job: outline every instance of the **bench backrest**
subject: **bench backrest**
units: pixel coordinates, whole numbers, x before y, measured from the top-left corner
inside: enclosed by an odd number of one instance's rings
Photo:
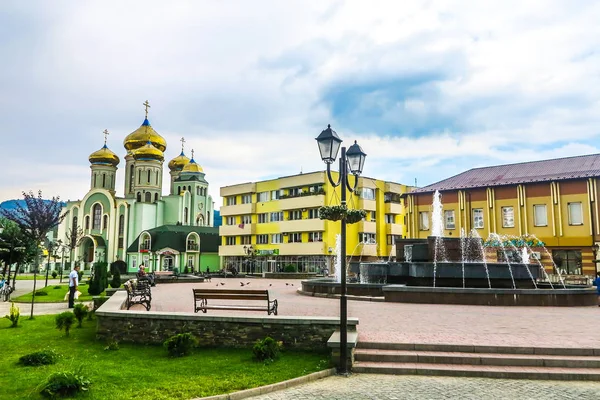
[[[269,295],[268,290],[248,290],[226,289],[193,289],[194,298],[217,299],[246,300],[269,300]]]

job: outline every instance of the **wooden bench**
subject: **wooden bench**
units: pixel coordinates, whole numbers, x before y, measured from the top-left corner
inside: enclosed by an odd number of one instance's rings
[[[127,292],[126,309],[128,310],[135,304],[142,304],[148,312],[151,307],[151,299],[152,301],[150,283],[148,280],[128,280],[124,285]]]
[[[193,289],[194,303],[194,309],[196,313],[199,311],[206,313],[208,309],[242,310],[249,311],[267,311],[268,315],[272,314],[277,315],[277,309],[278,305],[277,300],[270,300],[268,290],[250,290],[228,289]],[[228,300],[243,301],[244,304],[209,304],[208,299],[215,300]],[[266,305],[247,305],[246,302],[255,300],[258,301],[266,301]]]

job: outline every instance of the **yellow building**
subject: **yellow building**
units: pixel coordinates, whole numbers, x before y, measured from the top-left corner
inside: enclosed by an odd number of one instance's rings
[[[600,228],[597,199],[598,193],[597,182],[600,177],[600,154],[589,155],[473,169],[425,187],[414,190],[406,199],[408,231],[408,238],[425,238],[431,234],[431,219],[432,195],[437,189],[442,194],[444,235],[458,237],[462,228],[467,232],[475,229],[484,240],[492,233],[514,236],[534,235],[546,245],[548,252],[540,248],[535,253],[535,258],[540,258],[548,273],[556,273],[555,264],[562,274],[573,275],[595,275]]]
[[[219,250],[224,269],[233,267],[242,272],[276,272],[284,270],[286,266],[292,265],[300,272],[319,272],[326,268],[333,272],[333,260],[335,256],[336,235],[340,233],[340,221],[319,220],[318,207],[340,204],[340,187],[333,189],[324,170],[258,182],[245,183],[220,188],[220,194],[224,201],[220,211],[223,221],[220,231],[222,241]],[[367,217],[362,221],[347,226],[346,254],[354,260],[366,260],[387,259],[395,254],[395,239],[405,237],[404,209],[401,203],[401,195],[411,189],[404,185],[360,176],[356,194],[348,196],[348,208],[367,210]],[[251,245],[254,253],[251,263],[248,251]],[[338,173],[334,172],[332,177],[338,180]]]

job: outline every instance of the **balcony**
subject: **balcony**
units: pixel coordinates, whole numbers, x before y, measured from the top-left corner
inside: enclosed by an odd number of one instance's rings
[[[360,255],[365,256],[373,256],[377,257],[378,256],[377,251],[377,244],[362,244],[360,249],[361,253],[359,253]]]
[[[219,248],[218,252],[219,256],[246,256],[246,255],[243,249],[244,245],[220,245]]]
[[[362,199],[362,198],[358,200],[358,204],[357,208],[363,209],[369,211],[376,211],[376,201],[374,200]]]
[[[298,196],[294,197],[280,198],[280,206],[281,210],[299,209],[319,207],[325,205],[325,194],[309,194],[307,195]]]
[[[403,213],[403,209],[402,204],[398,203],[390,202],[386,202],[385,205],[384,209],[386,214],[401,214]]]
[[[229,236],[250,235],[255,234],[256,228],[256,224],[242,224],[238,225],[223,225],[219,227],[219,236]]]
[[[303,243],[286,243],[280,244],[280,252],[279,254],[283,256],[288,255],[321,255],[325,254],[325,247],[324,242],[305,242]]]
[[[256,209],[256,203],[249,203],[245,204],[241,204],[226,206],[222,206],[220,210],[221,216],[243,215],[254,214]]]
[[[386,224],[386,234],[390,235],[398,235],[402,236],[404,234],[403,229],[403,225],[399,224]]]
[[[246,183],[235,185],[223,187],[220,188],[220,197],[226,197],[243,194],[250,193],[256,193],[256,183],[248,182],[250,183]]]
[[[303,219],[301,220],[297,220],[283,221],[279,223],[280,228],[281,232],[302,232],[321,231],[325,231],[325,221],[318,219]]]
[[[361,232],[376,233],[376,222],[368,221],[361,221],[359,222],[358,223],[358,231]]]
[[[188,243],[187,246],[187,252],[195,252],[199,251],[199,245],[196,243]]]

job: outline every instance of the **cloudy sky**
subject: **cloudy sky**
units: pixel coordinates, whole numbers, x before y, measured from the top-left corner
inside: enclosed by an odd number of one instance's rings
[[[314,139],[329,122],[348,146],[356,139],[367,154],[365,176],[422,186],[475,167],[598,152],[600,117],[600,3],[589,1],[373,1],[136,1],[4,1],[0,2],[0,131],[3,166],[0,176],[0,201],[20,197],[21,191],[42,189],[45,196],[59,195],[63,200],[81,198],[89,188],[89,154],[103,146],[103,129],[111,131],[108,146],[124,158],[123,138],[142,124],[144,114],[143,101],[150,100],[150,122],[167,141],[166,161],[180,153],[179,137],[185,136],[187,154],[194,148],[197,162],[203,166],[218,208],[220,186],[323,169]],[[118,190],[122,194],[122,175]]]

